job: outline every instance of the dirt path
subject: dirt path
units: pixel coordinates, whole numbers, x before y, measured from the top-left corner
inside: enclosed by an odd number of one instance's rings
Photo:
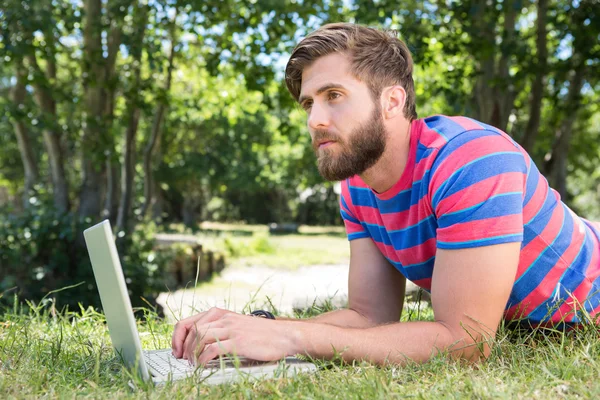
[[[346,302],[347,296],[348,263],[334,265],[318,265],[301,267],[295,270],[281,270],[258,266],[234,266],[226,268],[221,274],[210,282],[201,284],[195,289],[179,290],[172,293],[162,293],[157,300],[163,307],[168,318],[176,316],[187,316],[196,311],[200,311],[216,306],[240,312],[247,306],[251,309],[257,309],[265,306],[270,301],[280,311],[287,314],[292,314],[294,306],[303,308],[315,301],[319,302],[330,298],[338,304]]]
[[[294,308],[305,308],[314,302],[319,303],[329,299],[337,305],[343,305],[347,300],[348,262],[332,265],[317,265],[301,267],[295,270],[283,270],[257,266],[229,266],[217,277],[210,282],[201,284],[195,289],[179,290],[172,293],[162,293],[157,300],[163,308],[168,319],[173,320],[188,316],[196,312],[206,310],[213,306],[224,308],[239,312],[263,308],[270,302],[281,312],[291,316]],[[407,293],[416,288],[409,282]]]

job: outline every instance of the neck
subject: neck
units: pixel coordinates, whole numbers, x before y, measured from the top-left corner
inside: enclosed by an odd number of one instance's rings
[[[410,130],[411,124],[407,119],[402,119],[400,123],[395,122],[395,126],[388,126],[388,139],[385,150],[378,162],[359,176],[371,188],[378,193],[382,193],[388,190],[400,179],[408,161],[410,146]]]

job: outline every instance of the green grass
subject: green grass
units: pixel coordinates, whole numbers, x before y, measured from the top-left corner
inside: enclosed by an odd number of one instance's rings
[[[349,244],[343,227],[317,227],[301,226],[298,234],[280,235],[270,235],[266,225],[255,225],[212,223],[205,222],[201,226],[201,231],[195,234],[206,247],[226,254],[227,265],[239,265],[243,266],[258,265],[274,268],[295,269],[301,266],[347,263],[349,259]],[[188,233],[181,225],[174,225],[169,228],[171,232]]]
[[[50,303],[28,310],[17,308],[0,311],[0,392],[3,398],[38,398],[43,396],[53,398],[167,398],[174,399],[207,396],[211,398],[319,398],[354,399],[403,397],[418,398],[538,398],[598,398],[600,394],[600,341],[595,327],[565,334],[543,331],[515,333],[502,328],[497,336],[497,342],[489,359],[478,366],[468,365],[439,356],[425,364],[382,368],[366,364],[342,365],[338,363],[319,363],[320,369],[316,374],[296,377],[242,382],[217,386],[205,386],[191,378],[161,387],[143,386],[134,392],[127,384],[130,378],[113,353],[103,315],[90,310],[57,312]],[[145,322],[139,324],[143,346],[148,349],[169,347],[171,328],[152,312],[142,310],[137,312],[138,317],[145,316]],[[432,320],[432,311],[428,308],[419,312],[405,313],[403,319]]]
[[[235,255],[228,258],[230,265],[261,265],[274,268],[280,268],[295,269],[301,266],[344,263],[349,261],[349,243],[345,237],[318,236],[290,235],[281,236],[256,235],[248,238],[229,238],[235,245],[252,249],[256,247],[255,243],[263,244],[256,251],[251,251],[250,254]]]

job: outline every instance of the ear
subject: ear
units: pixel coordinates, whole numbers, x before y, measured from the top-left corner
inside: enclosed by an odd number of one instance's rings
[[[406,100],[406,92],[404,88],[400,85],[396,85],[385,88],[382,94],[383,110],[384,118],[389,119],[394,118],[399,115],[402,116]]]

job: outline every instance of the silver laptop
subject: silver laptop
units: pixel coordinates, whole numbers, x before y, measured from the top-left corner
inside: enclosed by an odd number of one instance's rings
[[[141,345],[123,273],[109,221],[107,220],[85,230],[84,235],[87,246],[113,346],[130,370],[138,373],[145,380],[151,380],[157,383],[184,378],[196,374],[204,383],[217,384],[236,380],[245,376],[255,378],[277,376],[285,374],[289,376],[302,371],[315,371],[317,366],[294,357],[288,357],[278,362],[260,362],[241,357],[235,358],[224,357],[211,361],[203,368],[196,368],[190,365],[187,360],[174,358],[171,349],[143,351]]]

